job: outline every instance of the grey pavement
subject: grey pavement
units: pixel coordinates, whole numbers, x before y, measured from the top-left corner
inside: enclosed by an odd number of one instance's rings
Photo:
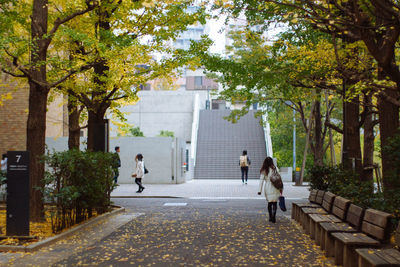
[[[138,186],[134,183],[132,178],[132,184],[121,184],[113,191],[111,195],[113,198],[122,197],[173,197],[197,199],[217,198],[226,199],[264,199],[263,195],[257,195],[259,184],[259,179],[252,179],[248,181],[248,184],[242,184],[241,179],[223,179],[219,180],[215,179],[199,179],[193,180],[180,184],[146,184],[146,180],[144,178],[143,185],[145,186],[145,190],[141,193],[136,193]],[[298,199],[307,198],[309,194],[309,186],[294,186],[294,183],[290,182],[285,182],[283,195],[288,199]]]
[[[332,260],[324,257],[322,252],[309,237],[302,232],[298,225],[285,216],[290,214],[290,210],[284,213],[280,210],[277,215],[277,223],[270,223],[266,214],[266,204],[264,200],[254,199],[193,199],[127,198],[116,199],[116,203],[126,207],[127,211],[145,213],[121,227],[111,235],[92,245],[88,249],[72,254],[52,266],[161,266],[217,266],[332,266]]]
[[[136,193],[137,188],[136,184],[122,184],[113,193],[113,203],[126,208],[126,212],[103,220],[74,235],[33,253],[0,253],[0,266],[331,266],[332,261],[324,257],[322,252],[294,221],[290,219],[292,201],[308,197],[308,186],[298,187],[286,182],[284,193],[287,199],[288,212],[278,211],[276,224],[269,223],[264,196],[257,196],[259,180],[249,180],[247,185],[242,185],[241,180],[195,180],[182,184],[143,184],[146,188],[142,194]]]
[[[295,222],[289,219],[291,203],[287,202],[289,208],[287,212],[278,211],[276,223],[268,222],[265,200],[256,199],[209,199],[157,198],[120,198],[115,200],[116,204],[126,207],[126,213],[104,221],[76,235],[33,253],[0,253],[0,266],[161,266],[286,266],[333,266],[333,259],[324,257],[323,253]]]

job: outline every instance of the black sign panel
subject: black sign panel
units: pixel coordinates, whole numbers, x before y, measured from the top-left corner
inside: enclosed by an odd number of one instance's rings
[[[29,151],[8,151],[7,156],[7,209],[6,230],[7,236],[29,236]]]

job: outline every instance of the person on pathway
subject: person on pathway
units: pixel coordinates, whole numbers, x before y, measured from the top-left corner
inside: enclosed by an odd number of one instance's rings
[[[137,154],[137,155],[135,158],[136,163],[136,167],[135,171],[132,175],[132,177],[135,177],[135,182],[139,187],[138,191],[135,192],[137,193],[141,193],[145,188],[142,184],[142,179],[144,176],[144,168],[143,155],[141,154]]]
[[[249,164],[250,166],[251,162],[248,156],[247,155],[247,150],[243,150],[242,154],[239,159],[239,165],[241,169],[242,184],[246,183],[247,185],[248,176]]]
[[[258,195],[261,195],[262,188],[265,182],[264,190],[264,194],[268,204],[269,221],[275,223],[276,221],[277,204],[279,197],[282,192],[276,188],[272,183],[270,179],[273,172],[278,171],[276,167],[273,162],[273,159],[270,157],[266,157],[260,170],[260,179]]]
[[[115,153],[113,155],[113,166],[112,166],[114,173],[114,180],[115,184],[117,184],[119,175],[119,167],[121,167],[121,162],[119,154],[120,150],[120,148],[121,147],[117,146],[115,148]]]
[[[6,173],[7,171],[7,154],[2,154],[1,167],[1,172]]]

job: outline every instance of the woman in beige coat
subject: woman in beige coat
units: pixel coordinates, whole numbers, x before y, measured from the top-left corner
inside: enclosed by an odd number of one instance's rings
[[[269,221],[275,223],[276,221],[277,202],[278,202],[281,191],[274,187],[270,179],[271,175],[272,175],[273,171],[277,171],[277,169],[274,165],[272,157],[267,157],[264,161],[262,166],[260,170],[260,178],[259,189],[258,194],[261,195],[262,188],[265,182],[264,190],[264,194],[268,204]]]

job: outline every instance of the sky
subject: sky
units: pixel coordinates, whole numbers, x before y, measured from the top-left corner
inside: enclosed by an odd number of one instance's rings
[[[218,53],[222,54],[224,50],[225,44],[225,37],[224,24],[226,17],[227,16],[220,16],[218,20],[214,19],[212,19],[206,23],[209,31],[208,33],[210,38],[214,41],[214,45],[209,50],[213,53]]]

